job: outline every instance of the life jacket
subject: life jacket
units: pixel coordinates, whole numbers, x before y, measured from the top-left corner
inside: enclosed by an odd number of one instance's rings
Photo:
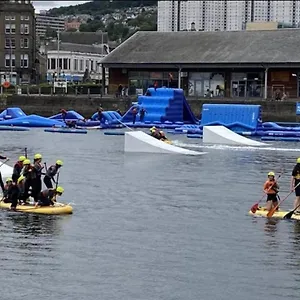
[[[273,181],[267,180],[264,185],[264,191],[268,192],[266,193],[269,194],[277,194],[278,192],[279,187],[276,181],[275,180]]]

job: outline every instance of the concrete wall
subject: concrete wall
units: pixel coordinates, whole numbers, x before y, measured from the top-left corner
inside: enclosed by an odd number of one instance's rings
[[[113,97],[93,98],[74,96],[22,96],[14,95],[7,98],[0,98],[0,107],[1,111],[8,107],[20,107],[26,114],[38,114],[44,116],[50,116],[60,112],[60,109],[74,110],[88,118],[96,111],[100,104],[106,110],[116,110],[118,107],[122,112],[126,112],[130,108],[132,100],[118,99]],[[196,117],[199,118],[203,103],[242,104],[257,104],[262,106],[263,121],[275,121],[296,122],[300,121],[300,117],[296,117],[296,101],[275,101],[253,100],[213,99],[190,100],[188,101]]]

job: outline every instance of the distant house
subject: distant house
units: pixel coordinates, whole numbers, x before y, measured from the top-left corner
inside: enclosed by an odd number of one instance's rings
[[[188,96],[211,97],[258,98],[281,97],[285,94],[289,97],[300,97],[300,29],[278,29],[274,30],[259,30],[219,32],[198,32],[194,31],[178,32],[138,32],[124,42],[108,55],[103,61],[104,66],[108,68],[110,81],[109,92],[113,93],[118,85],[129,86],[129,93],[134,94],[139,88],[145,90],[155,82],[162,86],[182,87]]]

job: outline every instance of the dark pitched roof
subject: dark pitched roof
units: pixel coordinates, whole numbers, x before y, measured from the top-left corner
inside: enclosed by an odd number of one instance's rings
[[[300,29],[282,29],[278,30],[250,31],[206,32],[138,32],[128,39],[109,54],[103,61],[104,64],[151,64],[156,63],[174,64],[178,63],[187,64],[205,63],[209,64],[248,63],[287,63],[296,62],[300,63]]]
[[[101,44],[102,42],[102,34],[103,36],[103,43],[108,43],[108,34],[105,32],[61,32],[60,37],[61,42],[74,43],[85,44],[89,45],[96,44]]]
[[[105,56],[107,53],[107,47],[104,45],[102,53],[102,47],[101,45],[86,45],[74,43],[67,43],[61,42],[60,45],[60,51],[69,51],[85,53],[101,54],[103,53]],[[57,50],[57,42],[49,42],[46,47],[48,51],[55,50]]]

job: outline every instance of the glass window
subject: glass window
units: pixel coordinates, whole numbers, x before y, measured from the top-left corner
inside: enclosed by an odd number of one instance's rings
[[[29,20],[29,16],[27,14],[24,19],[27,20]]]
[[[5,16],[5,20],[10,20],[10,16]]]
[[[10,42],[11,46],[11,48],[15,48],[16,46],[16,42],[15,38],[11,38]]]
[[[5,48],[10,48],[10,38],[6,38],[5,41]]]
[[[59,62],[59,68],[62,69],[62,59],[60,57]]]
[[[83,60],[80,60],[80,69],[79,67],[80,71],[83,71]]]
[[[28,54],[24,54],[23,59],[23,66],[24,68],[28,68],[29,63],[29,59]]]
[[[28,48],[29,46],[29,39],[28,38],[24,38],[24,48]]]
[[[24,24],[20,24],[20,33],[23,34],[24,34]]]
[[[50,59],[47,59],[47,69],[50,69]]]
[[[29,34],[29,24],[24,24],[24,32],[25,34]]]
[[[89,60],[86,60],[86,69],[89,69]]]
[[[11,18],[10,16],[11,20],[15,20],[16,19],[15,16],[11,16]]]
[[[11,55],[7,54],[5,56],[5,67],[10,67],[10,56]]]
[[[14,24],[10,24],[11,26],[11,34],[15,34],[16,32],[16,25]]]
[[[77,71],[78,69],[78,59],[74,59],[74,70]]]
[[[68,69],[68,60],[69,59],[65,58],[63,60],[63,69],[66,70]]]
[[[52,69],[52,70],[56,69],[56,59],[55,58],[51,58],[50,65],[50,69]]]
[[[94,61],[91,61],[91,70],[95,69],[94,68]]]
[[[5,32],[6,34],[10,34],[10,28],[11,28],[10,24],[5,24]]]

